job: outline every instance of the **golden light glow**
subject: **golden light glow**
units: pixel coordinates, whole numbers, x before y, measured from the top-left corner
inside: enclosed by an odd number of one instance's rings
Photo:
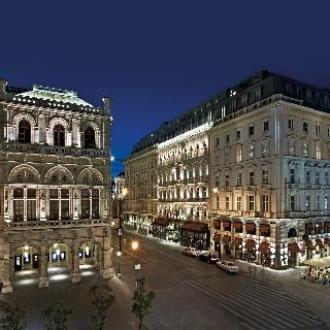
[[[134,242],[133,240],[131,244],[133,251],[134,249],[134,251],[138,249],[139,245],[138,241],[134,240]]]
[[[128,191],[128,189],[124,187],[123,189],[122,187],[122,196],[125,197],[127,195]]]

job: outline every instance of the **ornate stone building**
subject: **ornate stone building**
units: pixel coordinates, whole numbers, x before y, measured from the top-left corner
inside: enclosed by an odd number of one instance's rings
[[[330,156],[330,95],[329,91],[320,89],[268,72],[261,73],[228,90],[219,101],[220,110],[215,116],[214,126],[210,131],[210,170],[211,196],[210,205],[212,238],[214,243],[212,247],[222,255],[232,255],[237,258],[256,262],[277,268],[284,266],[294,266],[299,262],[313,257],[319,258],[330,254],[329,245],[330,236],[329,203],[330,183],[329,178]]]
[[[262,71],[213,97],[173,120],[165,124],[138,142],[126,164],[126,180],[137,185],[131,188],[131,194],[137,190],[145,172],[144,165],[146,155],[152,154],[157,161],[155,172],[157,176],[157,214],[153,214],[151,227],[153,235],[168,239],[180,240],[182,244],[205,248],[210,244],[210,248],[223,256],[227,255],[277,268],[295,265],[304,259],[317,258],[330,255],[330,238],[329,203],[330,183],[329,179],[330,157],[330,94],[328,90],[324,90],[266,71]],[[137,204],[131,200],[129,212],[136,213]],[[139,162],[139,171],[131,170]]]
[[[127,189],[126,199],[124,200],[123,211],[126,226],[130,228],[146,234],[150,232],[152,220],[157,216],[157,153],[155,148],[151,147],[146,149],[141,152],[137,149],[132,154],[125,162],[125,185]]]
[[[110,233],[109,229],[110,191],[110,178],[111,172],[109,159],[111,123],[109,98],[103,98],[103,108],[97,108],[79,98],[76,92],[34,85],[32,90],[9,87],[5,80],[0,80],[0,113],[1,117],[0,144],[0,191],[1,201],[0,256],[2,271],[3,292],[10,292],[16,271],[29,269],[34,270],[40,287],[48,286],[48,268],[59,266],[66,267],[74,283],[80,281],[80,263],[93,263],[105,278],[110,276]]]

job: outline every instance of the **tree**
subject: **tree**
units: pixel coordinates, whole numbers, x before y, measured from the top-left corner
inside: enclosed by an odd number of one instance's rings
[[[21,309],[18,305],[14,306],[14,307],[7,303],[3,301],[0,301],[0,311],[1,315],[0,320],[0,329],[7,330],[22,330],[26,329],[25,316],[25,311]]]
[[[71,309],[67,309],[62,303],[58,302],[53,302],[45,308],[42,312],[44,319],[45,323],[44,326],[46,330],[67,330],[69,329],[67,325],[68,317],[72,312],[72,310]]]
[[[90,293],[92,294],[93,298],[91,303],[95,308],[96,310],[94,314],[92,314],[91,319],[95,325],[95,329],[102,330],[108,317],[108,312],[111,306],[115,301],[115,296],[111,294],[112,290],[109,286],[105,285],[101,286],[95,286],[91,287]]]
[[[143,329],[142,328],[143,319],[144,319],[146,315],[150,312],[152,305],[152,301],[155,297],[155,296],[154,292],[150,291],[151,292],[147,292],[145,288],[145,278],[139,278],[141,279],[137,279],[137,288],[134,294],[133,298],[134,302],[132,308],[132,313],[138,318],[139,322],[139,330]]]

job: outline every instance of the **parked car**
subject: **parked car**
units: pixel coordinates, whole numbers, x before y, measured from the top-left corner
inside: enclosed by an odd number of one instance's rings
[[[208,252],[207,253],[203,253],[199,254],[198,258],[202,261],[208,263],[214,264],[219,261],[219,258],[215,255]]]
[[[197,257],[199,255],[199,251],[196,249],[192,247],[188,247],[184,248],[182,252],[183,254],[188,256]]]
[[[217,267],[230,273],[238,273],[239,269],[237,265],[230,261],[225,261],[221,260],[216,263],[216,265]]]

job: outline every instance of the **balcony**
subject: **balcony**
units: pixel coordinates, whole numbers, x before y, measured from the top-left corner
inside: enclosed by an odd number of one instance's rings
[[[15,142],[11,142],[7,143],[1,143],[0,150],[6,152],[32,153],[43,154],[57,154],[70,155],[78,157],[105,157],[109,156],[108,151],[98,149],[88,148],[80,148],[68,146],[63,147],[59,146],[55,146],[36,144],[26,144]]]
[[[72,228],[89,227],[93,227],[104,226],[108,224],[108,221],[104,219],[79,219],[77,220],[66,220],[58,221],[60,220],[50,221],[14,221],[6,224],[9,231],[21,231],[35,229],[43,229],[48,230],[46,229],[63,228]]]

